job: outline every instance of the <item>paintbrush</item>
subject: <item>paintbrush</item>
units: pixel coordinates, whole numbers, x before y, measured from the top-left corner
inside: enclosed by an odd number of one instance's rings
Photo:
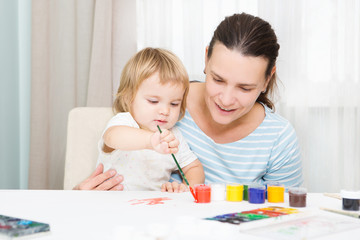
[[[196,203],[197,201],[197,199],[195,193],[193,189],[189,184],[188,181],[176,159],[175,155],[173,154],[171,154],[173,159],[175,162],[182,177],[185,182],[190,190],[190,191],[193,196],[195,200]],[[160,128],[158,124],[157,127],[160,133],[162,133],[161,129]]]
[[[335,198],[341,200],[342,200],[342,196],[341,198],[340,194],[334,193],[323,193],[324,196]]]
[[[324,208],[319,208],[322,210],[334,213],[341,214],[347,216],[353,217],[356,218],[360,218],[360,214],[352,212],[348,212],[339,210]]]

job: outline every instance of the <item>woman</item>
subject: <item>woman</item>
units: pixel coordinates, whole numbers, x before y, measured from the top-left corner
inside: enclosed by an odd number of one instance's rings
[[[299,146],[294,129],[289,122],[273,112],[274,106],[270,98],[276,86],[276,60],[279,48],[276,35],[268,22],[256,17],[243,13],[227,17],[218,26],[206,51],[204,71],[206,78],[204,83],[191,83],[187,101],[187,114],[178,124],[191,149],[196,154],[203,165],[207,182],[256,182],[277,181],[288,187],[302,185],[302,175]],[[95,172],[87,179],[74,189],[92,189],[115,190],[122,189],[120,177],[104,181],[110,177],[109,172],[103,173],[99,165]],[[175,181],[170,187],[177,189],[178,185]]]

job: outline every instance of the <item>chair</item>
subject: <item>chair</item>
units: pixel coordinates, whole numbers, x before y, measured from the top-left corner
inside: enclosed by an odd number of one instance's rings
[[[68,118],[67,139],[65,164],[64,187],[65,191],[71,189],[89,176],[95,169],[98,156],[98,142],[105,127],[110,118],[114,115],[110,107],[103,108],[87,107],[80,107],[70,110]]]

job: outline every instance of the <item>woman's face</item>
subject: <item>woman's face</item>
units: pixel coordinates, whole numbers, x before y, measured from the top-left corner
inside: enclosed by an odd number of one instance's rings
[[[265,74],[268,62],[265,58],[257,57],[244,56],[236,50],[230,50],[220,43],[215,43],[210,60],[206,56],[205,64],[206,82],[205,101],[212,118],[218,124],[226,125],[240,119],[251,110],[261,92],[265,90],[267,85]]]

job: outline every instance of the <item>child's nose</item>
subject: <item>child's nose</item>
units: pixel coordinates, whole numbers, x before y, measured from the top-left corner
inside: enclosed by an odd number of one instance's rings
[[[170,108],[167,106],[161,106],[160,110],[160,114],[164,115],[168,115],[170,111]]]

